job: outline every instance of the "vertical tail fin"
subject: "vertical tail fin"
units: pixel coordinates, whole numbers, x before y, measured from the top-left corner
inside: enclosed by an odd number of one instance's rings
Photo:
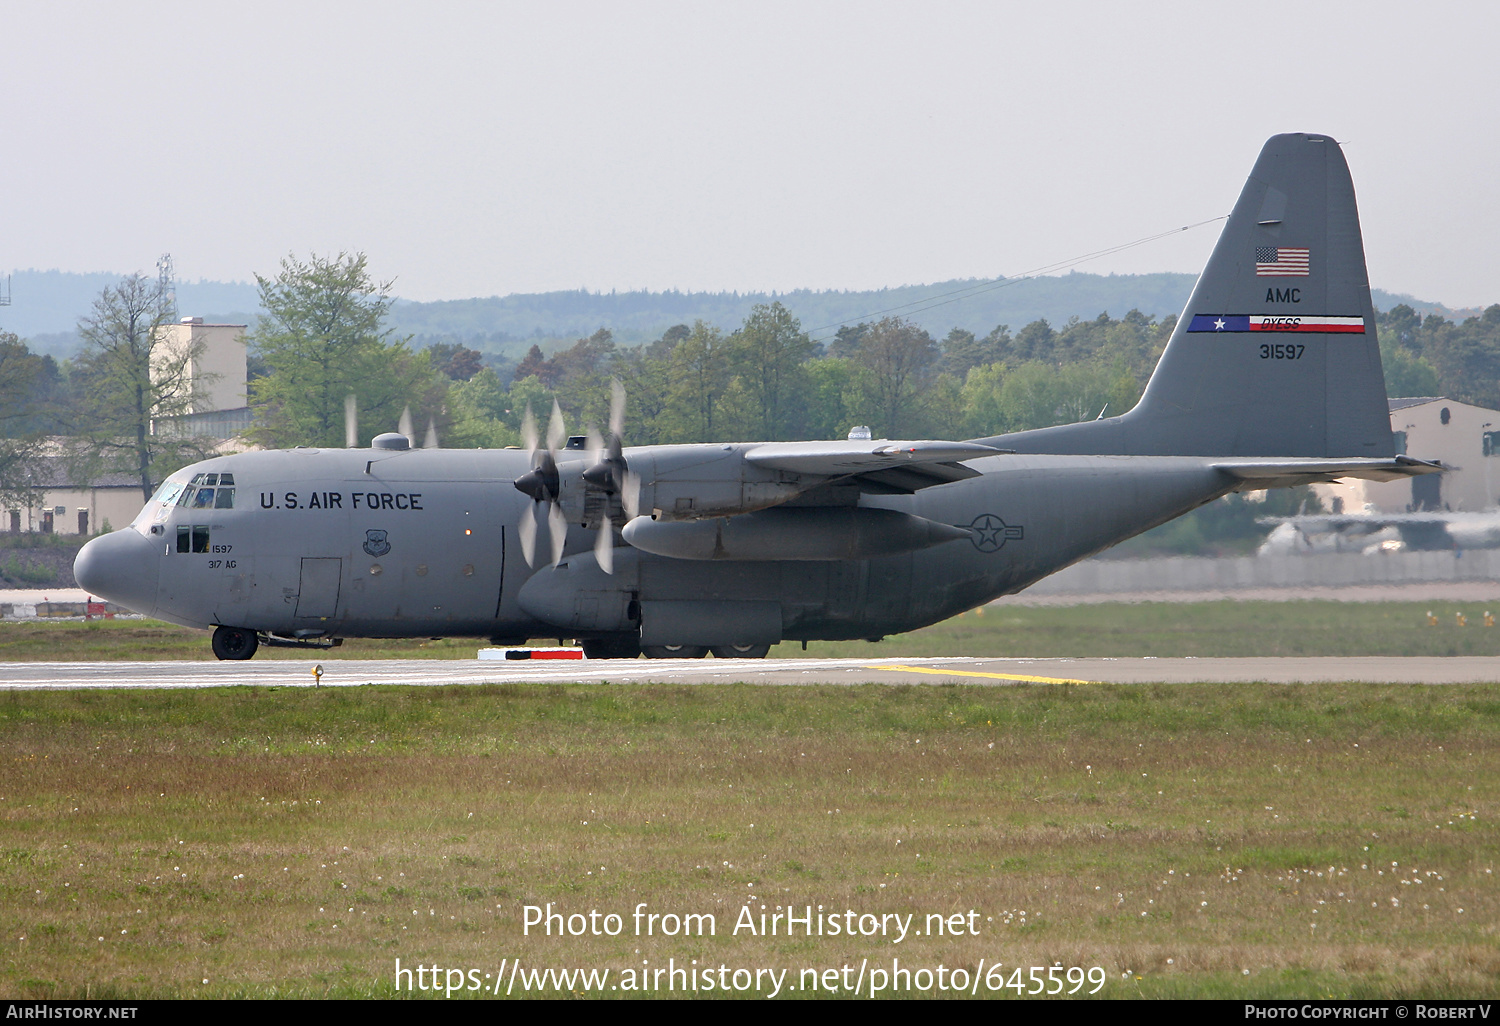
[[[1125,415],[1107,420],[1018,433],[985,440],[998,446],[1033,452],[1162,455],[1332,457],[1390,457],[1394,451],[1355,197],[1347,165],[1335,140],[1323,135],[1285,134],[1267,141],[1138,405]]]

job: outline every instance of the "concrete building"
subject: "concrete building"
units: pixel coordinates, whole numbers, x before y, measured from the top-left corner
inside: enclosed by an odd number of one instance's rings
[[[194,399],[190,414],[153,420],[152,433],[201,436],[221,440],[216,447],[221,451],[243,450],[249,446],[235,439],[251,427],[251,413],[247,404],[247,356],[244,324],[208,324],[200,317],[184,317],[181,322],[162,328],[161,344],[154,348],[153,370],[187,356],[186,385],[192,388]],[[122,527],[132,521],[145,502],[138,479],[129,474],[110,473],[80,485],[70,477],[61,439],[50,447],[34,486],[39,501],[29,508],[0,510],[0,530],[68,534],[89,534]]]
[[[4,530],[11,532],[31,532],[86,535],[124,527],[132,521],[145,503],[139,480],[128,474],[118,473],[107,474],[85,485],[74,484],[70,477],[66,460],[61,457],[43,458],[41,472],[34,482],[39,502],[30,508],[4,510]]]
[[[1440,462],[1449,469],[1443,474],[1424,475],[1401,481],[1383,482],[1352,480],[1313,486],[1330,512],[1349,513],[1369,512],[1400,513],[1430,510],[1477,512],[1495,507],[1500,478],[1500,412],[1440,397],[1414,397],[1389,400],[1396,451],[1420,459]]]
[[[186,356],[186,382],[194,391],[193,411],[186,415],[160,419],[154,424],[155,431],[205,436],[227,439],[247,431],[252,421],[247,400],[247,353],[245,339],[246,324],[208,324],[200,317],[183,317],[180,323],[164,326],[157,350],[160,354],[159,365],[174,364]]]

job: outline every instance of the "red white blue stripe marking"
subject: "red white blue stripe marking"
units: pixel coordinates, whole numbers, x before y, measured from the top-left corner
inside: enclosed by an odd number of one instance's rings
[[[1187,331],[1198,333],[1289,332],[1294,333],[1340,333],[1361,334],[1365,332],[1364,318],[1360,317],[1291,315],[1216,315],[1198,314],[1193,316]]]

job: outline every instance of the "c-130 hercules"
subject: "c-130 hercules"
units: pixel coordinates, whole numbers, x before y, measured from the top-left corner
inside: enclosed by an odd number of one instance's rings
[[[563,442],[559,417],[542,449],[531,425],[526,450],[411,449],[404,435],[380,435],[370,449],[264,451],[213,458],[172,475],[129,527],[90,541],[76,559],[79,584],[113,602],[184,626],[214,628],[213,651],[222,659],[250,659],[260,643],[320,644],[346,637],[475,636],[513,644],[531,637],[577,637],[589,657],[763,656],[779,640],[874,638],[919,628],[1024,588],[1048,574],[1233,491],[1356,477],[1388,479],[1440,469],[1394,453],[1353,186],[1339,145],[1326,135],[1285,134],[1267,141],[1137,407],[1118,417],[960,442],[863,440],[623,447],[619,394],[608,440]],[[546,533],[552,560],[536,568],[538,533]]]

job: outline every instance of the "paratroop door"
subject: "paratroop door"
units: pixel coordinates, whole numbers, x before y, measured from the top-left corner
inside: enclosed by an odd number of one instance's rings
[[[300,587],[296,615],[302,617],[330,618],[336,615],[340,586],[342,558],[301,558]]]

